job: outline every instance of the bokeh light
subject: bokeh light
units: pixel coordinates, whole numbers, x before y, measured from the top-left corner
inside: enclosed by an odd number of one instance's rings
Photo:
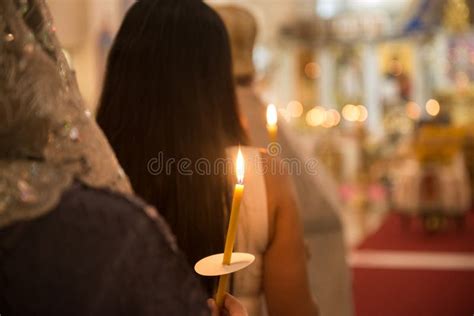
[[[270,125],[276,125],[277,123],[278,117],[276,108],[274,104],[269,104],[267,107],[267,115],[266,113],[267,119],[267,124]]]
[[[307,112],[306,117],[306,121],[308,125],[313,126],[319,126],[323,124],[326,118],[326,112],[324,108],[320,106],[317,106]]]
[[[357,121],[360,115],[360,112],[358,107],[352,104],[348,104],[344,106],[342,110],[342,116],[348,121],[352,122]]]
[[[368,117],[368,111],[366,107],[362,105],[358,105],[357,108],[359,112],[359,114],[357,120],[357,121],[362,122],[366,121]]]
[[[302,104],[298,101],[294,100],[290,102],[289,102],[287,106],[287,110],[291,117],[297,118],[300,117],[303,113],[304,109]]]
[[[358,105],[348,104],[343,107],[342,111],[342,115],[344,119],[350,122],[363,122],[367,120],[368,116],[368,111],[366,107],[362,105]]]
[[[406,104],[406,113],[409,118],[413,120],[419,120],[421,116],[421,109],[419,105],[415,102],[413,101],[411,101]]]
[[[440,110],[440,106],[439,102],[434,99],[431,99],[427,101],[426,106],[426,111],[429,115],[433,116],[437,116],[439,114]]]

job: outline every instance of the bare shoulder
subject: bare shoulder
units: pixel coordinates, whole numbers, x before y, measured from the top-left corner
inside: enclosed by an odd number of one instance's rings
[[[292,200],[294,196],[292,183],[288,174],[288,170],[280,157],[276,156],[270,155],[265,150],[261,150],[262,161],[262,165],[264,173],[267,197],[269,225],[269,236],[271,241],[275,233],[276,222],[279,212],[284,209],[289,200]]]
[[[287,163],[278,156],[274,155],[270,155],[265,149],[261,149],[260,151],[262,158],[262,163],[268,190],[270,190],[269,194],[275,194],[278,196],[282,196],[280,195],[286,193],[293,193],[292,182],[290,176],[290,172],[288,163]]]

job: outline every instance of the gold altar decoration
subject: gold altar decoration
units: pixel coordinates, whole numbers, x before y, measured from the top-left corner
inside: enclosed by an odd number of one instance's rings
[[[443,23],[445,27],[449,30],[453,32],[463,32],[468,30],[470,26],[469,19],[470,11],[467,5],[465,0],[448,0],[445,6],[444,11]]]
[[[414,146],[416,158],[423,163],[436,163],[449,164],[457,153],[459,153],[462,149],[466,133],[464,128],[445,126],[429,126],[423,126],[418,132],[418,134],[415,140]]]

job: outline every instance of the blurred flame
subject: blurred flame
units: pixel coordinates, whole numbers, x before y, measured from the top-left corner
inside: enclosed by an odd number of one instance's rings
[[[267,120],[267,124],[270,126],[276,125],[278,120],[278,117],[276,108],[274,104],[269,104],[267,107],[267,113],[266,111]]]
[[[245,171],[245,163],[241,150],[240,146],[239,148],[236,162],[236,170],[237,180],[239,184],[242,184],[243,182]]]
[[[358,122],[363,122],[367,120],[368,116],[368,111],[366,107],[362,105],[358,105],[348,104],[343,107],[342,112],[342,116],[348,121],[353,122],[360,121]]]

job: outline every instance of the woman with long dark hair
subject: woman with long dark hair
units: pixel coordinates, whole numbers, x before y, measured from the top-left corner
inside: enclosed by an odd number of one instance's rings
[[[0,37],[0,313],[7,315],[141,315],[211,315],[205,303],[206,294],[180,252],[168,227],[156,210],[139,201],[132,194],[130,185],[105,138],[93,120],[88,116],[80,96],[73,72],[68,66],[52,27],[52,21],[44,0],[17,1],[13,0],[1,0],[0,5],[0,33],[5,35]],[[228,295],[224,306],[228,313],[237,316],[246,315],[240,304]],[[219,314],[214,303],[213,316]]]
[[[246,144],[246,136],[241,125],[236,103],[228,38],[225,27],[218,15],[200,0],[142,0],[136,2],[127,13],[110,52],[97,120],[109,140],[135,191],[159,209],[177,236],[178,245],[183,249],[191,266],[205,256],[222,252],[231,198],[231,182],[225,172],[198,172],[206,170],[183,170],[183,164],[196,167],[203,161],[212,166],[228,156],[229,147]],[[246,171],[245,190],[237,248],[256,254],[256,263],[244,272],[237,273],[232,283],[232,290],[246,304],[250,315],[260,315],[262,308],[261,297],[264,292],[270,315],[314,315],[316,310],[309,291],[306,273],[304,245],[294,200],[286,177],[278,173],[257,174],[258,168],[250,165]],[[270,164],[275,158],[264,154],[260,155],[257,149],[244,148],[244,155],[265,158],[258,161],[261,165]],[[150,171],[150,162],[157,158],[165,167],[159,172]],[[215,279],[202,279],[211,295],[215,289]]]

